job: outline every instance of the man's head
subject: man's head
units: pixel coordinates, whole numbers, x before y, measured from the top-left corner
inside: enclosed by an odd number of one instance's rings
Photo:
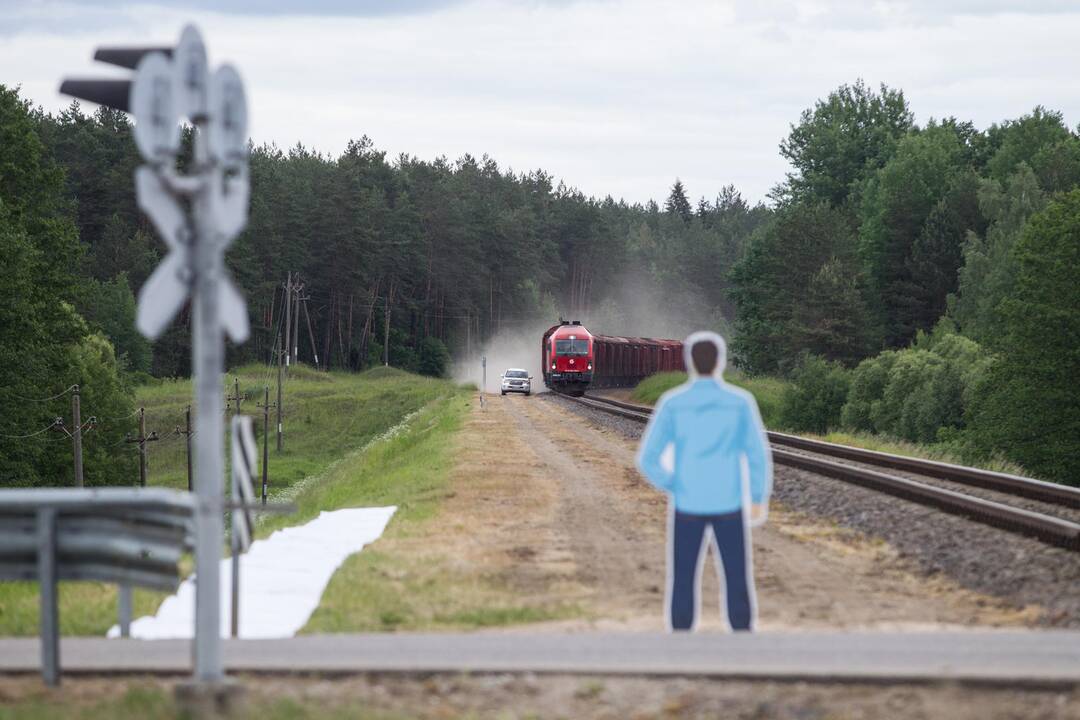
[[[706,376],[712,374],[716,367],[718,356],[718,351],[716,345],[712,342],[706,340],[702,340],[694,344],[691,348],[691,354],[693,369],[700,375]]]
[[[726,347],[723,339],[717,333],[706,331],[692,333],[684,342],[684,359],[688,370],[698,377],[720,376],[725,366],[726,360]]]

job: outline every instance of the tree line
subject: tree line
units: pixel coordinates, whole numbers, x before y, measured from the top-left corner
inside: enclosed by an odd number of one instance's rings
[[[779,147],[794,169],[772,192],[769,205],[748,203],[732,185],[696,202],[677,180],[662,204],[589,197],[538,169],[520,173],[486,157],[437,158],[389,157],[364,135],[333,157],[303,147],[252,146],[250,224],[228,254],[228,262],[248,300],[254,338],[230,351],[229,363],[272,362],[280,345],[286,275],[299,275],[305,300],[298,342],[301,360],[354,371],[383,362],[430,374],[445,374],[450,356],[464,357],[502,330],[562,316],[602,322],[599,331],[646,335],[645,311],[732,335],[732,359],[746,371],[802,378],[802,404],[792,398],[789,417],[808,427],[846,426],[961,446],[971,454],[1002,452],[1045,477],[1076,481],[1077,401],[1070,377],[1077,376],[1077,299],[1070,278],[1077,265],[1069,195],[1080,181],[1080,140],[1057,113],[1042,109],[982,130],[954,117],[917,126],[901,91],[856,83],[839,88],[803,113]],[[126,115],[102,108],[88,114],[76,103],[53,115],[32,107],[14,88],[0,88],[0,241],[11,246],[6,296],[25,298],[0,310],[9,379],[0,423],[3,482],[47,482],[64,475],[13,437],[34,424],[14,397],[48,398],[94,366],[119,410],[131,407],[131,384],[154,377],[187,375],[190,361],[188,314],[152,345],[134,331],[135,295],[164,250],[135,204],[131,176],[138,161]],[[905,411],[886,410],[885,396],[907,398]],[[104,454],[98,476],[127,453]],[[48,422],[56,401],[32,418]],[[647,309],[625,311],[637,298]]]
[[[978,131],[972,123],[951,117],[917,126],[902,92],[883,86],[876,91],[860,82],[843,86],[804,112],[779,148],[794,170],[772,191],[776,206],[731,271],[737,314],[734,354],[749,372],[785,374],[796,381],[785,403],[785,421],[794,428],[821,432],[836,427],[888,434],[917,442],[942,444],[973,460],[1002,455],[1042,477],[1080,485],[1080,283],[1080,136],[1066,125],[1061,114],[1038,107],[1029,114]]]

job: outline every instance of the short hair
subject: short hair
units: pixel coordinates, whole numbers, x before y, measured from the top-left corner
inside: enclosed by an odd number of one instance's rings
[[[714,342],[707,340],[702,340],[693,344],[691,348],[691,356],[694,368],[699,375],[711,375],[714,371],[717,365],[718,357],[718,349]]]

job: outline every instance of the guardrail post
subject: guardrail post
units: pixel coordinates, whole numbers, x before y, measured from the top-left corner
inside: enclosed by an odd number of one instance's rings
[[[239,620],[240,588],[239,573],[240,567],[239,558],[241,550],[237,524],[240,520],[240,511],[234,508],[231,514],[230,545],[231,553],[231,570],[230,575],[231,585],[230,634],[233,638],[239,637]],[[234,502],[240,499],[240,494],[238,490],[236,477],[237,469],[233,468],[231,475],[231,497]]]
[[[130,637],[130,629],[133,612],[133,590],[131,585],[121,584],[118,589],[118,623],[121,637],[127,638]]]
[[[37,511],[38,551],[38,570],[40,601],[40,627],[42,670],[43,680],[50,687],[58,686],[60,682],[58,608],[57,597],[58,583],[56,541],[56,518],[57,512],[55,508],[42,508]]]

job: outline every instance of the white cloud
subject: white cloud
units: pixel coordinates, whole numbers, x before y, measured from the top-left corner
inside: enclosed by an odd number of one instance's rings
[[[61,77],[99,72],[88,59],[96,45],[169,43],[187,19],[196,19],[206,34],[212,61],[233,60],[247,78],[254,138],[287,147],[299,142],[336,155],[350,138],[367,134],[392,156],[404,151],[425,158],[487,153],[518,171],[541,167],[590,194],[622,196],[634,202],[663,197],[674,178],[680,176],[693,196],[712,196],[729,181],[753,199],[762,199],[787,169],[776,148],[801,111],[842,83],[859,78],[904,89],[920,121],[952,114],[981,126],[1022,114],[1040,103],[1063,111],[1072,123],[1080,116],[1080,99],[1072,81],[1080,13],[1050,1],[1023,6],[1025,13],[1009,12],[1006,4],[965,1],[954,6],[922,0],[894,3],[805,0],[657,3],[650,0],[416,2],[427,9],[399,15],[230,15],[138,5],[32,3],[22,9],[0,49],[0,83],[20,84],[31,99],[53,110],[68,103],[55,92]]]

